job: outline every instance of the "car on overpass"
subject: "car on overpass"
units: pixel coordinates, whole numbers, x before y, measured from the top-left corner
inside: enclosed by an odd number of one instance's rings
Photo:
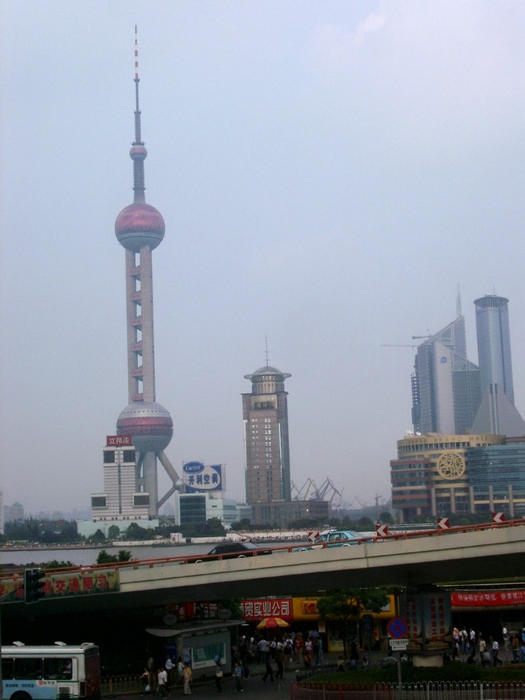
[[[251,542],[229,542],[219,544],[209,551],[205,559],[196,559],[195,563],[206,561],[212,561],[220,559],[245,558],[251,556],[256,556],[272,554],[272,549],[264,549]]]
[[[337,529],[333,529],[323,531],[314,538],[311,544],[305,545],[296,548],[292,551],[304,551],[312,549],[317,549],[325,547],[330,547],[351,546],[357,544],[359,541],[365,539],[363,535],[354,531]]]

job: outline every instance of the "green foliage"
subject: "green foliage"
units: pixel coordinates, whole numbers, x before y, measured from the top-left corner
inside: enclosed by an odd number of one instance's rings
[[[51,569],[68,568],[73,567],[73,563],[70,561],[65,561],[51,560],[40,565],[41,568]]]
[[[125,537],[130,540],[139,540],[154,539],[154,530],[151,528],[146,529],[134,522],[130,524],[126,530]]]
[[[360,613],[365,610],[372,612],[379,612],[388,602],[387,592],[382,588],[371,588],[367,589],[357,588],[349,588],[332,591],[317,600],[317,608],[322,619],[329,618],[339,621],[342,628],[344,654],[347,658],[349,629],[351,620],[357,621]]]
[[[97,531],[86,539],[88,543],[99,544],[105,542],[106,542],[106,537],[103,532],[99,529],[97,529]]]
[[[54,520],[29,518],[22,521],[12,521],[5,523],[4,530],[6,540],[36,542],[48,544],[60,544],[77,542],[82,539],[78,534],[76,521]]]
[[[248,518],[244,518],[239,521],[237,523],[237,521],[231,524],[231,529],[236,531],[241,530],[248,530],[252,529],[251,522]]]
[[[105,550],[101,550],[97,557],[96,563],[99,564],[113,563],[131,561],[131,552],[124,550],[119,550],[118,555],[110,554]]]
[[[215,517],[208,520],[206,524],[207,529],[210,536],[220,536],[225,535],[226,531],[219,518]]]
[[[118,539],[120,536],[120,530],[118,526],[114,524],[108,528],[108,539],[115,540],[113,539]]]

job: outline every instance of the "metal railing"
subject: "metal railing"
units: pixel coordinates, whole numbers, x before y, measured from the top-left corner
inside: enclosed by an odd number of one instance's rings
[[[525,700],[525,681],[511,682],[444,682],[421,682],[403,684],[400,688],[396,685],[380,683],[371,685],[363,685],[347,686],[335,684],[308,683],[294,683],[291,687],[291,700]]]

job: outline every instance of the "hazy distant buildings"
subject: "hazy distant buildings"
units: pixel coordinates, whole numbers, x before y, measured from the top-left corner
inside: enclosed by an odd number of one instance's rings
[[[284,380],[292,376],[267,365],[244,377],[252,382],[252,391],[242,395],[246,469],[246,499],[248,504],[253,506],[260,503],[287,502],[291,500],[290,466],[287,403],[287,393],[284,387]]]
[[[437,333],[428,337],[417,347],[412,378],[412,419],[415,434],[428,432],[461,434],[470,431],[480,400],[480,379],[478,367],[466,358],[465,320],[461,315]]]

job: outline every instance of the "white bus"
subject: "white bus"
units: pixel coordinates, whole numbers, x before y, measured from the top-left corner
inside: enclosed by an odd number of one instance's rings
[[[2,664],[2,699],[7,700],[65,700],[90,699],[97,700],[100,696],[100,673],[99,648],[90,642],[71,646],[61,643],[45,646],[33,646],[17,643],[11,646],[2,646],[1,652]]]

